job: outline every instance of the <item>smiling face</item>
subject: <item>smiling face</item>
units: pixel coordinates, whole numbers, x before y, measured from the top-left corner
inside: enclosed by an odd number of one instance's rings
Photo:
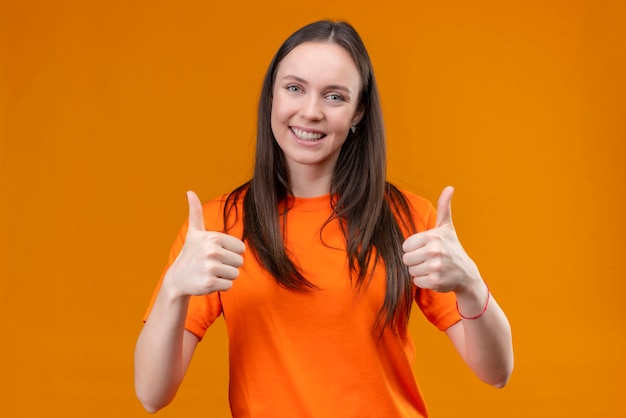
[[[352,123],[358,123],[362,115],[358,105],[361,82],[359,73],[353,59],[344,48],[332,42],[305,42],[294,48],[279,64],[274,83],[271,116],[271,126],[275,139],[285,155],[291,178],[295,180],[301,175],[320,177],[325,176],[330,179],[341,148],[349,133]]]

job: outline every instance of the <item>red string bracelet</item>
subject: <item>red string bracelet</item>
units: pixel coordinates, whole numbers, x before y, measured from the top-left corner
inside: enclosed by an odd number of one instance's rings
[[[458,306],[458,302],[457,300],[456,304],[457,311],[461,317],[462,318],[468,320],[472,320],[476,319],[480,317],[486,312],[488,305],[490,297],[490,291],[488,286],[485,282],[485,285],[487,289],[487,295],[485,303],[483,308],[480,313],[474,316],[468,317],[464,316],[460,311]]]

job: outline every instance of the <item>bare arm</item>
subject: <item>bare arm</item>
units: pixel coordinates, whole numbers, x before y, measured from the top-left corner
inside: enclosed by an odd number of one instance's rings
[[[403,243],[404,255],[403,261],[407,266],[416,286],[441,292],[455,292],[459,311],[463,316],[475,319],[464,319],[449,328],[446,332],[460,355],[477,376],[485,382],[500,388],[507,383],[512,372],[514,360],[510,325],[504,313],[491,294],[487,300],[488,290],[473,260],[466,254],[457,237],[452,221],[450,206],[453,193],[453,188],[445,188],[439,200],[436,228],[412,235]]]
[[[150,314],[138,338],[135,350],[135,386],[137,397],[148,412],[155,412],[167,405],[173,400],[185,374],[199,339],[193,334],[183,329],[187,310],[188,298],[171,298],[163,288],[157,298]]]
[[[477,319],[464,319],[446,330],[448,336],[463,359],[479,378],[485,382],[499,388],[504,387],[508,381],[513,369],[514,358],[510,325],[504,313],[493,296],[489,295],[486,310]],[[480,314],[487,299],[488,289],[481,280],[474,292],[457,292],[457,299],[460,312],[465,316],[472,317]]]
[[[184,329],[190,297],[194,295],[205,295],[218,291],[226,291],[232,287],[233,280],[237,278],[243,262],[242,254],[245,249],[243,242],[236,238],[219,232],[206,231],[201,203],[195,193],[189,191],[189,226],[181,252],[165,274],[161,287],[145,324],[137,340],[134,359],[135,367],[135,391],[144,408],[150,412],[156,412],[172,401],[182,381],[199,340],[195,335]]]

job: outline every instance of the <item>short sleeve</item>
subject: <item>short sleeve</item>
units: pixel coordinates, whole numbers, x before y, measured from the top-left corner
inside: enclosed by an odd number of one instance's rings
[[[456,309],[456,298],[453,292],[441,293],[426,289],[419,289],[416,294],[416,301],[419,307],[427,319],[436,326],[439,330],[444,331],[462,319]]]
[[[451,326],[461,320],[461,318],[456,308],[456,297],[453,292],[441,293],[426,289],[417,289],[415,296],[415,300],[425,317],[440,330],[444,331]],[[425,199],[409,192],[403,192],[411,204],[412,214],[418,232],[434,228],[436,224],[436,211],[432,203]]]
[[[199,296],[192,296],[190,299],[187,316],[185,323],[185,328],[202,340],[207,330],[212,324],[222,313],[222,307],[218,291],[211,294]],[[176,259],[184,244],[188,226],[188,220],[182,227],[170,249],[169,258],[166,266],[157,285],[145,314],[143,320],[146,321],[154,304],[161,287],[166,272]],[[208,229],[217,230],[221,228],[216,222],[219,218],[219,210],[221,207],[221,200],[215,200],[204,205],[203,210],[204,211],[205,223]]]

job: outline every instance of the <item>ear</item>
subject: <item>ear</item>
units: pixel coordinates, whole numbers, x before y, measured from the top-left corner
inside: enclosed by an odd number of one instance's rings
[[[364,113],[364,106],[362,105],[360,105],[357,109],[352,119],[352,121],[351,123],[355,125],[358,125],[363,117]]]

